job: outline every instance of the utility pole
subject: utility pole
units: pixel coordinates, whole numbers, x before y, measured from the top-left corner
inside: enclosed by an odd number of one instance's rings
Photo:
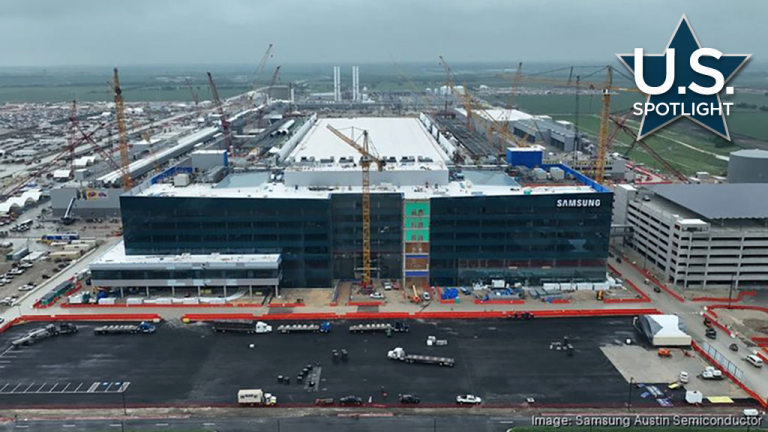
[[[628,412],[631,412],[631,407],[632,389],[633,385],[634,381],[633,382],[633,377],[631,377],[629,383],[628,391],[628,395],[627,408]]]

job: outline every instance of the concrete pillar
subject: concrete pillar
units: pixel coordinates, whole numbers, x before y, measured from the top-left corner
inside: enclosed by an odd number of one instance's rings
[[[223,288],[224,292],[224,297],[227,297],[227,287],[225,284]]]
[[[146,297],[149,297],[150,296],[149,291],[149,287],[147,286],[145,287],[146,293]]]
[[[197,296],[200,297],[201,295],[201,287],[199,286],[197,286]]]
[[[172,296],[173,297],[175,297],[175,286],[171,286]]]
[[[126,297],[124,295],[124,287],[120,287],[120,294],[121,298],[122,298]]]
[[[253,285],[249,286],[249,296],[252,297],[253,297],[253,286],[251,286]]]
[[[279,291],[277,283],[274,288],[275,288],[275,297],[279,297]]]

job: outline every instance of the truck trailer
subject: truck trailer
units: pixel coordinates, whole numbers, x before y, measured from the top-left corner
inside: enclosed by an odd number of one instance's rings
[[[408,324],[399,321],[392,323],[368,323],[353,325],[348,328],[351,333],[361,333],[384,332],[409,332],[410,328]]]
[[[403,348],[398,347],[388,352],[387,357],[392,360],[397,360],[412,364],[415,363],[444,366],[445,367],[453,367],[455,364],[455,359],[446,357],[440,357],[420,355],[406,354]]]
[[[60,335],[76,333],[79,329],[76,325],[69,323],[62,323],[57,326],[54,324],[49,324],[44,327],[34,330],[19,338],[12,341],[11,343],[14,348],[16,348],[33,344],[40,340]]]
[[[142,322],[137,325],[107,325],[94,328],[94,335],[131,334],[139,334],[137,333],[151,334],[156,331],[156,326],[146,322]]]
[[[214,332],[219,332],[223,333],[230,332],[236,333],[259,334],[272,333],[272,326],[260,321],[256,322],[249,320],[226,320],[224,321],[218,321],[214,322],[212,328]]]
[[[329,333],[331,330],[331,322],[324,322],[320,324],[287,324],[281,325],[277,327],[277,332],[283,334],[304,332],[315,333]]]

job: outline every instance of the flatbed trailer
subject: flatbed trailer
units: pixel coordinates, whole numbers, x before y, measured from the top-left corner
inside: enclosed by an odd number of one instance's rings
[[[402,322],[395,322],[394,324],[390,323],[371,323],[357,324],[349,327],[349,331],[352,333],[362,333],[385,332],[409,332],[410,328],[408,325]]]
[[[94,335],[132,334],[136,334],[140,333],[149,334],[155,333],[156,329],[153,325],[143,322],[141,324],[135,325],[107,325],[94,328]]]
[[[453,367],[455,364],[455,359],[446,357],[429,356],[423,355],[406,354],[403,348],[398,347],[386,353],[389,359],[402,361],[411,364],[417,363],[422,364],[437,365],[447,367]]]
[[[330,322],[324,322],[320,324],[284,324],[277,327],[277,332],[282,334],[295,333],[329,333],[331,329],[331,325]]]
[[[258,321],[258,322],[251,320],[225,320],[221,321],[215,321],[212,326],[212,330],[215,332],[227,333],[226,332],[255,334],[256,333],[260,334],[269,333],[272,331],[272,327],[264,322]]]

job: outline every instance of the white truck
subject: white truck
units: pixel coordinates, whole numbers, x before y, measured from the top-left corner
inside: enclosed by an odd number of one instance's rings
[[[257,406],[273,406],[277,404],[277,398],[270,393],[266,393],[260,389],[242,389],[238,391],[238,405]]]
[[[701,379],[712,380],[720,380],[724,379],[722,371],[712,366],[707,366],[701,375]]]
[[[387,353],[387,357],[392,360],[402,361],[410,364],[417,363],[424,364],[437,365],[447,367],[453,367],[455,363],[454,358],[406,354],[405,350],[401,347],[397,347]]]

